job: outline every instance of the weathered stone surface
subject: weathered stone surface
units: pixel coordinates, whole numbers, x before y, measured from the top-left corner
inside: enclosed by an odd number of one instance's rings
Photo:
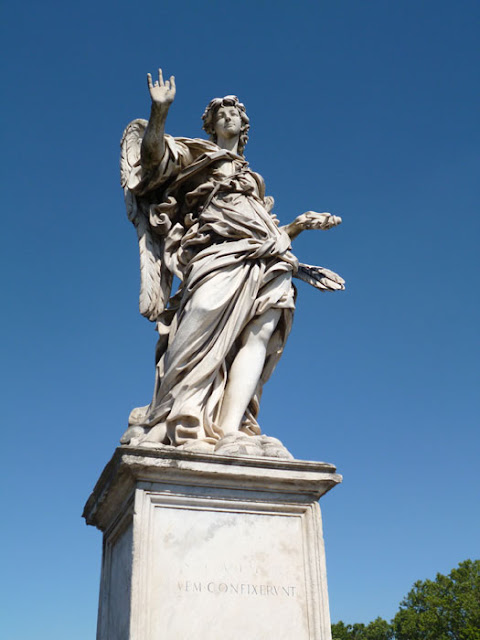
[[[195,636],[204,640],[330,640],[330,629],[324,548],[318,498],[342,480],[331,464],[267,458],[237,457],[196,453],[169,448],[159,449],[124,446],[118,448],[99,480],[85,507],[84,518],[104,532],[104,547],[97,640],[156,640],[160,638],[185,639]]]

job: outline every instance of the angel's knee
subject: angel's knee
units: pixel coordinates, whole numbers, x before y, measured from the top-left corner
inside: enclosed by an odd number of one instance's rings
[[[208,295],[204,291],[198,290],[192,297],[189,301],[185,309],[187,314],[191,317],[195,317],[199,319],[203,318],[208,314],[212,312],[212,306],[211,301]]]
[[[260,316],[251,321],[242,334],[242,341],[243,345],[253,342],[258,342],[266,345],[270,339],[280,319],[281,311],[277,309],[271,309]]]

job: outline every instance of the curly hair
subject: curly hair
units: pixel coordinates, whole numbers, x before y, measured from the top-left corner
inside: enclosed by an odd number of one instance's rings
[[[203,128],[215,144],[218,140],[214,129],[214,124],[215,116],[219,108],[223,106],[232,106],[237,109],[241,119],[241,128],[238,145],[238,155],[243,156],[244,149],[248,139],[249,121],[244,104],[239,102],[237,96],[229,95],[222,98],[215,98],[208,104],[202,117],[203,123]]]

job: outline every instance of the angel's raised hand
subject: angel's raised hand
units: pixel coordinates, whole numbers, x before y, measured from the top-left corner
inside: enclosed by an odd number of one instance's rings
[[[148,86],[152,102],[160,106],[169,107],[175,98],[176,89],[174,76],[171,76],[169,80],[164,81],[163,78],[162,69],[158,69],[158,81],[152,82],[152,77],[150,73],[147,74],[147,78]]]

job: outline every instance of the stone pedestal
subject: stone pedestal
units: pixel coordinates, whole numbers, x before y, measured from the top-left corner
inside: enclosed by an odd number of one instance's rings
[[[318,499],[341,480],[334,466],[324,463],[241,457],[194,453],[171,448],[150,449],[123,446],[118,448],[103,472],[85,507],[84,514],[87,523],[99,527],[104,536],[97,640],[322,640],[331,640],[323,535]]]

